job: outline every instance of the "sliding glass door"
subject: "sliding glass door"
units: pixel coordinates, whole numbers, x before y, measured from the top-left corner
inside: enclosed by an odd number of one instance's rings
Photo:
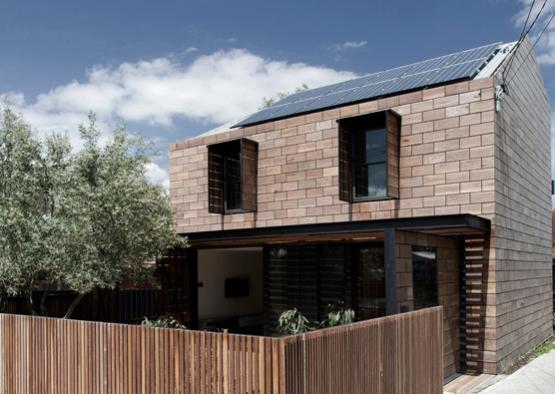
[[[338,243],[303,245],[283,245],[265,248],[264,271],[264,292],[265,332],[269,334],[275,333],[275,326],[280,313],[288,309],[296,308],[309,319],[313,321],[323,321],[331,307],[341,306],[355,310],[357,320],[369,319],[385,315],[385,280],[383,243],[377,242],[372,244]]]
[[[384,251],[382,242],[377,244],[353,246],[355,259],[358,270],[358,281],[359,287],[358,291],[357,314],[359,320],[364,320],[378,317],[385,316],[386,312],[385,275],[384,262]]]

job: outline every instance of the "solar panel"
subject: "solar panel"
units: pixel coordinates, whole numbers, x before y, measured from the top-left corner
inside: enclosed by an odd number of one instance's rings
[[[375,73],[343,82],[304,91],[290,95],[271,106],[248,117],[233,127],[239,127],[287,117],[313,111],[366,100],[379,97],[457,80],[472,79],[495,53],[501,44],[496,43],[428,60]]]

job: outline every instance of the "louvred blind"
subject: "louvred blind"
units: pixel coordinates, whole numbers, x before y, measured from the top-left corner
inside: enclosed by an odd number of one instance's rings
[[[350,152],[351,148],[351,136],[349,132],[342,123],[339,123],[339,139],[338,143],[339,151],[339,199],[343,201],[352,202],[351,170],[351,156]]]
[[[224,211],[224,198],[223,187],[224,189],[223,156],[210,145],[208,155],[208,189],[209,211],[211,213],[217,213],[222,214]]]
[[[401,117],[396,113],[392,111],[387,111],[386,114],[387,140],[387,154],[388,196],[392,198],[399,198],[399,159],[400,135]]]
[[[254,141],[246,139],[241,139],[241,146],[241,201],[242,209],[246,211],[256,211],[257,207],[257,174],[258,152],[258,143]]]

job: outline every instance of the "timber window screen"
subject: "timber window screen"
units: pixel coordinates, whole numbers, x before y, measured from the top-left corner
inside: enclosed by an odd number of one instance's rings
[[[229,213],[249,212],[256,211],[258,144],[254,141],[245,138],[216,144],[208,145],[208,182],[209,212],[222,214]]]
[[[400,116],[392,111],[385,111],[376,113],[349,118],[339,119],[339,198],[344,201],[352,202],[394,198],[399,198],[399,160]]]

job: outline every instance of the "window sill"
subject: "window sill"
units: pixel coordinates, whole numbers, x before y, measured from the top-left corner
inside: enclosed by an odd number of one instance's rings
[[[222,215],[226,215],[241,214],[256,212],[253,210],[235,209],[231,210],[225,210],[222,214]]]
[[[396,200],[398,199],[397,197],[385,196],[381,196],[379,197],[368,197],[352,198],[354,199],[350,202],[353,203],[369,202],[378,201],[392,200]]]

